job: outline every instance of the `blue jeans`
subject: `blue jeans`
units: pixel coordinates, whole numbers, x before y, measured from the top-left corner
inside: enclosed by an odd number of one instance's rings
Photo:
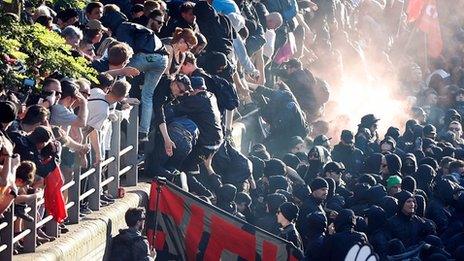
[[[153,97],[155,89],[162,75],[167,67],[168,61],[168,55],[154,54],[136,53],[132,58],[128,66],[132,66],[138,69],[139,71],[144,73],[144,84],[142,85],[141,98],[141,107],[140,132],[149,134],[149,130],[153,111]]]

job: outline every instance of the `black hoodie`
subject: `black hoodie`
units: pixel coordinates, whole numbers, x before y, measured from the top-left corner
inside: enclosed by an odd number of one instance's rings
[[[323,246],[324,239],[326,238],[325,232],[327,225],[327,220],[325,216],[322,212],[314,212],[308,215],[307,221],[307,225],[309,228],[307,232],[306,239],[304,243],[305,255],[306,260],[320,260],[321,256],[321,250]]]
[[[168,54],[163,51],[164,47],[160,39],[156,36],[154,31],[151,30],[146,27],[139,24],[128,22],[127,17],[123,13],[116,11],[106,11],[104,15],[101,19],[102,24],[106,27],[110,29],[114,38],[119,41],[127,43],[133,50],[135,54],[142,53],[148,54],[159,53]]]
[[[364,245],[368,243],[367,238],[365,234],[360,232],[354,231],[355,221],[355,216],[353,211],[348,209],[342,209],[339,213],[334,223],[335,227],[336,233],[327,237],[322,250],[323,260],[344,260],[346,255],[353,245],[358,244]]]
[[[368,233],[369,243],[374,247],[374,252],[378,254],[381,258],[387,255],[387,251],[388,241],[392,238],[387,231],[386,227],[387,219],[385,211],[380,207],[374,205],[368,209],[367,213],[368,223]]]

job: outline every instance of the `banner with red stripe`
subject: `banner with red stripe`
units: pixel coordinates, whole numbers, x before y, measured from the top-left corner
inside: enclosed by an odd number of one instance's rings
[[[147,219],[147,236],[150,243],[157,251],[157,260],[269,260],[296,260],[301,259],[300,254],[291,243],[273,235],[221,210],[182,190],[171,183],[162,184],[160,188],[158,208],[159,212],[157,228],[155,224],[157,210],[156,206],[159,182],[152,181]]]

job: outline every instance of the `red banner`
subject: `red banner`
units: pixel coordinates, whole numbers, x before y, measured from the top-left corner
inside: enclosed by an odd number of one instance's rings
[[[443,47],[443,43],[441,35],[440,25],[438,17],[438,14],[436,0],[429,0],[424,6],[422,11],[422,15],[420,19],[417,24],[419,29],[427,34],[427,44],[428,52],[430,56],[435,58],[441,55]]]
[[[155,180],[151,186],[150,198],[147,219],[147,236],[150,243],[157,251],[157,260],[270,260],[296,260],[300,259],[299,253],[292,244],[223,211],[182,190],[169,182],[161,187],[158,210],[159,212],[157,228],[155,228],[157,193],[158,184]]]

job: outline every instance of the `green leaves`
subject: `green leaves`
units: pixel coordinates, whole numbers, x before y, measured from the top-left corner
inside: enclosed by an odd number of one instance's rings
[[[71,48],[59,34],[44,27],[38,24],[30,25],[21,24],[11,19],[4,18],[5,16],[0,13],[0,53],[4,57],[0,59],[0,76],[5,82],[5,79],[14,79],[28,77],[39,78],[44,78],[52,73],[57,72],[66,76],[74,78],[86,78],[92,81],[96,81],[97,72],[89,66],[89,61],[81,57],[73,57],[71,54]],[[19,70],[15,70],[11,60],[15,60],[24,66],[24,69]]]

